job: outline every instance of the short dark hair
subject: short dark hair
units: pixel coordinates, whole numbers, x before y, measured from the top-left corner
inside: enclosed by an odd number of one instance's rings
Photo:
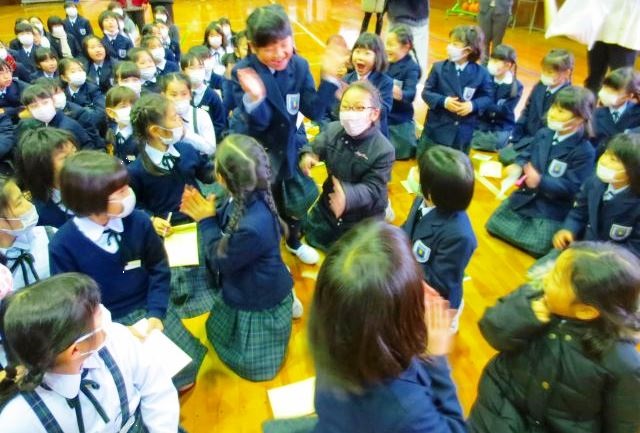
[[[34,28],[33,27],[30,23],[26,23],[21,21],[22,22],[16,22],[15,26],[14,27],[14,32],[16,35],[21,33],[28,32],[32,33],[34,32]]]
[[[128,174],[125,166],[122,161],[117,158],[98,151],[84,150],[68,157],[65,161],[60,174],[60,186],[62,202],[77,215],[82,216],[102,213],[107,210],[109,196],[119,189],[128,184]]]
[[[180,61],[180,65],[182,70],[192,66],[197,63],[199,65],[203,65],[203,63],[202,58],[197,55],[191,51],[189,51],[181,56]]]
[[[547,67],[552,69],[557,72],[563,72],[573,70],[575,65],[575,58],[573,54],[569,51],[565,49],[552,49],[544,56],[541,63],[543,67]]]
[[[113,71],[113,77],[117,85],[118,80],[122,80],[133,77],[140,79],[141,77],[140,69],[138,67],[133,61],[124,61],[117,64]]]
[[[149,57],[153,59],[152,55],[151,54],[147,48],[141,47],[132,47],[127,53],[127,58],[133,62],[137,62],[141,54],[146,53]]]
[[[552,105],[556,105],[566,110],[571,111],[574,115],[583,119],[585,123],[585,130],[588,136],[593,136],[593,116],[595,108],[595,98],[592,92],[585,88],[577,86],[567,86],[558,91]]]
[[[79,59],[75,58],[64,58],[59,62],[58,67],[58,71],[60,75],[66,75],[67,72],[70,67],[75,64],[81,67],[84,72],[85,68],[84,65]]]
[[[124,86],[115,86],[111,87],[105,96],[105,108],[112,108],[116,106],[122,102],[129,102],[133,105],[137,99],[137,96],[135,92],[129,88]]]
[[[208,38],[212,32],[215,32],[222,37],[221,47],[225,47],[228,42],[226,36],[223,31],[221,24],[217,21],[212,21],[206,28],[204,34],[204,38],[203,45],[209,48]]]
[[[15,157],[16,173],[21,187],[29,191],[34,199],[45,202],[51,198],[50,192],[53,185],[54,179],[53,154],[57,151],[62,149],[69,143],[77,147],[74,136],[68,131],[56,128],[39,127],[35,129],[28,130],[23,133],[19,140]]]
[[[375,55],[375,59],[373,71],[384,72],[388,69],[389,63],[385,48],[381,38],[377,35],[373,33],[362,33],[355,42],[352,52],[359,48],[373,51]]]
[[[194,54],[194,55],[203,60],[207,58],[211,57],[209,50],[206,46],[200,45],[199,45],[191,47],[188,51],[188,53]]]
[[[160,77],[159,82],[159,88],[162,93],[166,92],[169,85],[173,82],[179,82],[184,84],[191,93],[190,81],[186,74],[179,72],[170,73]]]
[[[275,42],[282,40],[293,35],[290,21],[282,6],[275,4],[257,8],[249,15],[246,21],[246,28],[248,40],[256,47],[263,47]]]
[[[616,69],[606,76],[603,82],[603,86],[609,87],[618,91],[623,90],[628,94],[632,95],[635,99],[640,100],[640,73],[636,72],[632,67],[625,67]]]
[[[424,197],[429,199],[437,208],[447,212],[463,211],[467,209],[472,199],[474,191],[474,171],[467,155],[455,149],[440,145],[431,147],[421,154],[418,160],[420,179],[420,184]]]
[[[424,320],[425,309],[422,273],[412,254],[407,237],[401,229],[376,220],[367,220],[351,229],[330,248],[319,272],[310,315],[309,334],[312,355],[318,371],[341,388],[358,390],[370,384],[394,378],[407,369],[413,359],[426,353],[427,331]]]
[[[616,135],[611,138],[607,145],[606,151],[611,152],[623,165],[630,182],[630,188],[636,195],[640,196],[640,133],[622,133]]]
[[[87,35],[82,41],[82,50],[84,55],[86,59],[90,62],[92,61],[88,53],[88,45],[90,41],[95,40],[99,42],[103,47],[105,50],[105,62],[108,58],[109,60],[109,55],[108,51],[99,37],[95,35]]]
[[[55,52],[49,48],[45,47],[38,47],[35,51],[35,56],[34,54],[35,62],[38,64],[46,60],[54,59],[58,60],[58,58]]]
[[[142,37],[153,34],[153,31],[155,27],[155,24],[150,24],[148,23],[143,26],[141,30],[140,28],[140,33]]]
[[[26,87],[21,96],[21,101],[22,105],[26,106],[30,104],[39,99],[52,99],[53,96],[50,90],[42,86],[38,85],[31,85]]]
[[[111,18],[117,21],[119,19],[119,15],[114,12],[111,10],[106,10],[101,13],[100,14],[98,18],[99,27],[103,30],[104,30],[103,25],[104,20],[110,18]]]
[[[47,27],[51,33],[52,29],[52,26],[61,25],[59,26],[64,26],[64,22],[63,19],[58,16],[49,16],[47,20]]]
[[[59,78],[41,77],[37,79],[31,84],[41,86],[49,91],[53,94],[55,93],[55,90],[63,88],[62,84]]]
[[[12,75],[14,71],[12,67],[4,60],[0,59],[0,71],[9,71]]]
[[[518,90],[517,71],[517,56],[516,52],[514,48],[505,44],[501,44],[493,47],[490,57],[492,59],[499,60],[505,62],[511,63],[513,66],[513,74],[514,78],[513,82],[511,86],[511,91],[510,96],[515,98],[518,94]]]
[[[69,7],[73,7],[77,9],[77,6],[75,2],[73,1],[65,1],[64,3],[64,7],[65,9]]]
[[[13,292],[3,302],[0,314],[1,330],[10,360],[10,364],[7,368],[7,377],[0,382],[0,405],[4,405],[21,391],[32,391],[41,384],[45,373],[54,366],[58,355],[74,343],[79,337],[91,331],[95,312],[100,304],[100,292],[96,282],[86,275],[75,273],[64,273],[38,282],[19,291]],[[20,380],[15,380],[16,367],[23,367],[27,374]]]
[[[140,42],[140,47],[141,47],[148,50],[151,41],[155,40],[160,43],[162,43],[162,42],[159,37],[152,35],[154,34],[151,34],[143,36]]]
[[[473,25],[460,25],[451,30],[449,34],[449,37],[461,42],[471,49],[471,51],[467,58],[469,62],[476,62],[484,57],[484,40],[485,38],[484,33],[480,27]]]

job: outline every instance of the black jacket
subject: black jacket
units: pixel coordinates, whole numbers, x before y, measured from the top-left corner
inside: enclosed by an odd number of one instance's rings
[[[486,311],[479,324],[483,337],[500,353],[489,362],[482,375],[477,398],[469,418],[470,431],[474,433],[526,433],[530,432],[549,433],[637,433],[640,428],[640,355],[633,341],[618,340],[598,358],[589,357],[583,348],[582,340],[593,325],[583,321],[562,320],[554,315],[549,323],[543,323],[537,319],[531,307],[531,302],[543,294],[529,286],[524,286],[500,300]]]
[[[387,0],[387,12],[391,21],[415,26],[424,23],[429,17],[429,0]]]

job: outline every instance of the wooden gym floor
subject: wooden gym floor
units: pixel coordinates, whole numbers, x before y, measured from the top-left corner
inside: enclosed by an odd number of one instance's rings
[[[283,252],[285,260],[294,273],[297,293],[306,308],[304,317],[294,323],[287,360],[277,378],[270,382],[254,383],[241,379],[223,365],[209,344],[210,351],[202,367],[196,387],[181,398],[182,408],[182,424],[190,433],[239,433],[260,431],[260,423],[272,417],[266,393],[268,389],[305,379],[315,374],[307,346],[307,314],[313,292],[318,267],[302,265],[287,252]],[[469,410],[475,398],[478,379],[485,364],[494,353],[481,336],[476,325],[485,308],[524,282],[526,270],[533,259],[504,243],[489,236],[484,228],[485,222],[500,202],[496,197],[498,182],[478,177],[473,201],[469,211],[479,244],[467,270],[470,279],[465,283],[464,296],[466,304],[454,350],[450,357],[454,376],[465,411]],[[341,33],[351,45],[358,36],[362,15],[358,0],[281,0],[293,23],[297,50],[310,62],[317,77],[325,40],[332,34]],[[210,21],[223,16],[229,17],[235,31],[243,29],[246,16],[254,7],[269,4],[270,0],[178,0],[174,6],[176,21],[181,33],[183,52],[193,45],[202,43],[203,30]],[[505,42],[514,46],[519,56],[518,78],[525,83],[526,95],[537,80],[540,60],[546,51],[555,47],[570,48],[576,56],[575,83],[582,84],[586,74],[586,52],[584,47],[564,39],[545,40],[541,33],[530,33],[524,28],[508,29]],[[16,17],[38,15],[46,22],[46,17],[53,14],[65,16],[61,2],[27,6],[0,6],[0,39],[7,44],[13,37],[13,22]],[[443,9],[433,9],[430,21],[430,62],[444,59],[449,30],[455,25],[474,23],[470,17],[446,17]],[[402,224],[414,198],[399,184],[406,177],[412,162],[396,162],[389,190],[396,217],[395,224]],[[107,1],[81,1],[80,13],[92,20],[95,30],[100,33],[96,20],[99,12],[106,8]],[[188,328],[205,343],[207,338],[204,329],[205,316],[186,321]],[[417,120],[422,124],[426,107],[419,96],[416,100]],[[325,175],[323,168],[318,168],[313,174],[319,184]],[[519,109],[524,105],[524,96]]]

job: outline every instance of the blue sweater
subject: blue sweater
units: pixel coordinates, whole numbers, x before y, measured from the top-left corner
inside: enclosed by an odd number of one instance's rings
[[[280,227],[276,218],[258,193],[254,193],[247,199],[245,212],[240,221],[239,227],[229,238],[226,254],[222,257],[217,254],[218,244],[233,212],[235,202],[226,202],[214,217],[200,221],[199,228],[205,252],[208,270],[221,286],[224,300],[229,306],[243,310],[258,311],[275,307],[292,291],[293,281],[289,272],[283,262],[280,251]]]
[[[180,155],[175,167],[169,172],[157,175],[150,172],[145,165],[152,165],[151,161],[143,163],[147,156],[144,151],[140,153],[137,159],[128,166],[130,178],[130,184],[136,195],[139,206],[157,217],[166,218],[169,212],[173,212],[173,221],[178,222],[190,219],[178,211],[180,206],[185,185],[198,187],[196,179],[206,183],[212,183],[214,174],[213,164],[206,156],[199,153],[189,144],[184,142],[179,142],[175,146]],[[155,166],[151,168],[159,171],[160,169]]]
[[[114,254],[108,253],[83,235],[72,220],[63,225],[49,244],[51,271],[52,275],[67,272],[77,272],[84,273],[93,278],[99,285],[103,303],[111,312],[115,320],[139,308],[146,308],[150,317],[164,318],[168,304],[171,276],[165,251],[161,239],[155,232],[149,218],[145,213],[134,210],[132,214],[122,220],[124,228],[119,251]]]

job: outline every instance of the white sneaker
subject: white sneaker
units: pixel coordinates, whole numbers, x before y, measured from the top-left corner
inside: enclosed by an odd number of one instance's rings
[[[388,223],[392,223],[395,219],[395,213],[391,205],[390,199],[385,210],[385,221]]]
[[[303,315],[304,310],[303,306],[301,302],[294,293],[294,296],[292,306],[292,318],[294,319],[298,319],[302,317]]]
[[[299,248],[294,250],[287,245],[286,247],[288,251],[289,251],[298,257],[299,260],[304,263],[309,265],[313,265],[318,262],[320,257],[318,253],[315,249],[310,246],[305,244],[301,244]]]

